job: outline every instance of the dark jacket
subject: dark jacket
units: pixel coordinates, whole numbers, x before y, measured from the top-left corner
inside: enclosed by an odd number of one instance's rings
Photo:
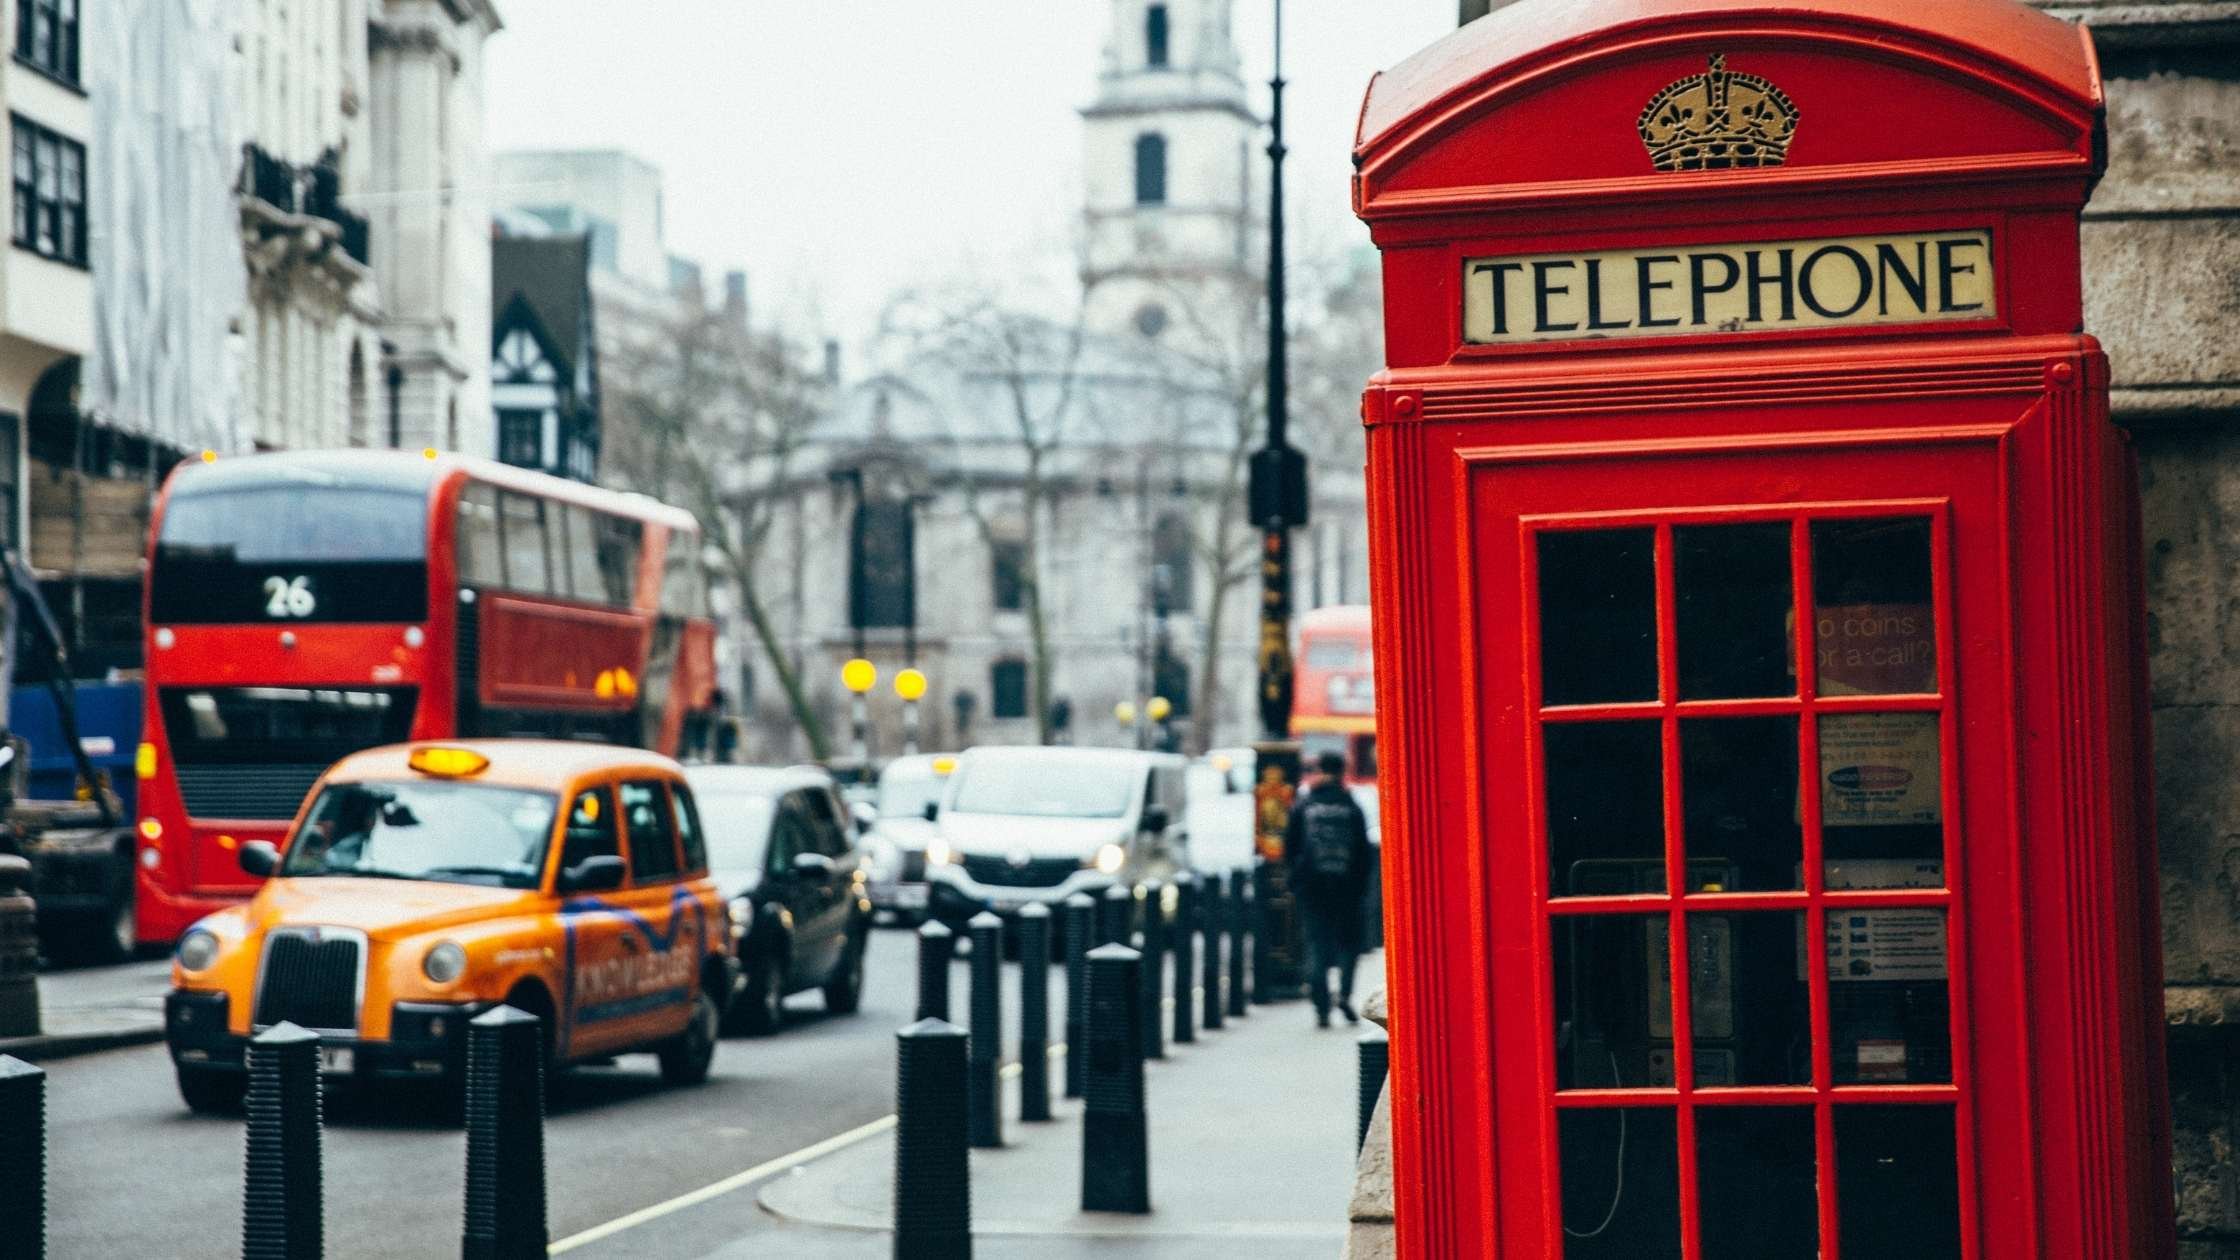
[[[1340,780],[1321,778],[1295,801],[1286,830],[1285,854],[1292,886],[1308,913],[1341,915],[1349,930],[1357,935],[1373,857],[1368,837],[1367,819],[1349,789]],[[1350,868],[1345,874],[1334,876],[1312,870],[1307,860],[1304,827],[1305,810],[1311,804],[1341,804],[1349,816],[1352,853]]]

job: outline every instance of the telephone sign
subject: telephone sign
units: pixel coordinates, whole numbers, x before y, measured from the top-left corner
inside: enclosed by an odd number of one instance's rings
[[[2100,170],[2101,91],[2088,34],[2012,0],[1519,0],[1377,77],[1360,117],[1354,202],[1383,255],[1387,365],[1365,394],[1390,983],[1396,1227],[1402,1256],[1569,1260],[2155,1258],[2174,1251],[2132,464],[2107,415],[2107,361],[2082,324],[2078,218]]]

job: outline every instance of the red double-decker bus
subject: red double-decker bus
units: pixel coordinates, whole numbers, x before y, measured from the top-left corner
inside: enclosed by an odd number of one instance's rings
[[[1378,777],[1369,607],[1348,605],[1324,607],[1305,612],[1299,620],[1299,644],[1294,680],[1291,734],[1300,741],[1302,764],[1311,768],[1321,754],[1334,751],[1345,755],[1350,783],[1374,784]]]
[[[576,738],[678,751],[688,732],[704,730],[714,691],[714,638],[692,515],[638,495],[622,494],[486,461],[428,453],[351,451],[263,454],[185,464],[168,479],[157,507],[148,559],[145,739],[139,750],[137,933],[143,942],[171,941],[198,917],[247,897],[255,884],[235,856],[244,841],[280,839],[312,782],[334,760],[365,747],[409,739],[512,735]]]

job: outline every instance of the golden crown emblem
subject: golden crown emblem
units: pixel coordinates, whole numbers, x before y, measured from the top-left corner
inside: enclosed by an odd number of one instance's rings
[[[1671,83],[1650,100],[1638,119],[1638,131],[1658,171],[1678,171],[1780,166],[1798,123],[1798,110],[1784,93],[1763,77],[1727,71],[1723,53],[1709,57],[1709,71]]]

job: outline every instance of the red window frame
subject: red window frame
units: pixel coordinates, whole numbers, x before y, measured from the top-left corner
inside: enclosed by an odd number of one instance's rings
[[[1950,1106],[1953,1115],[1961,1256],[1978,1255],[1979,1217],[1974,1134],[1966,900],[1960,833],[1962,818],[1951,500],[1929,496],[1518,516],[1526,700],[1527,810],[1540,974],[1536,989],[1543,1107],[1538,1137],[1544,1153],[1558,1150],[1559,1111],[1638,1107],[1674,1112],[1681,1256],[1696,1260],[1702,1255],[1696,1115],[1699,1108],[1730,1106],[1811,1108],[1820,1257],[1838,1260],[1841,1216],[1836,1183],[1835,1111],[1850,1104]],[[1690,915],[1772,911],[1804,914],[1811,1048],[1809,1085],[1697,1085],[1690,965],[1668,965],[1673,1085],[1558,1089],[1551,936],[1560,920],[1595,915],[1667,916],[1667,960],[1690,959]],[[1943,887],[1831,890],[1826,887],[1819,778],[1819,721],[1829,715],[1923,711],[1938,714]],[[1934,693],[1822,697],[1817,690],[1811,527],[1816,521],[1928,518],[1937,677]],[[1826,919],[1831,909],[1935,908],[1944,914],[1951,1080],[1945,1083],[1837,1084],[1832,1066]],[[1795,717],[1804,886],[1792,891],[1689,891],[1680,735],[1683,719]],[[1675,527],[1787,523],[1796,690],[1789,696],[1745,699],[1680,699]],[[1652,529],[1657,698],[1644,701],[1549,705],[1543,702],[1539,539],[1550,532]],[[1551,869],[1544,732],[1552,724],[1617,720],[1658,722],[1664,892],[1555,897]],[[1561,1161],[1550,1157],[1543,1172],[1548,1256],[1565,1254]]]

